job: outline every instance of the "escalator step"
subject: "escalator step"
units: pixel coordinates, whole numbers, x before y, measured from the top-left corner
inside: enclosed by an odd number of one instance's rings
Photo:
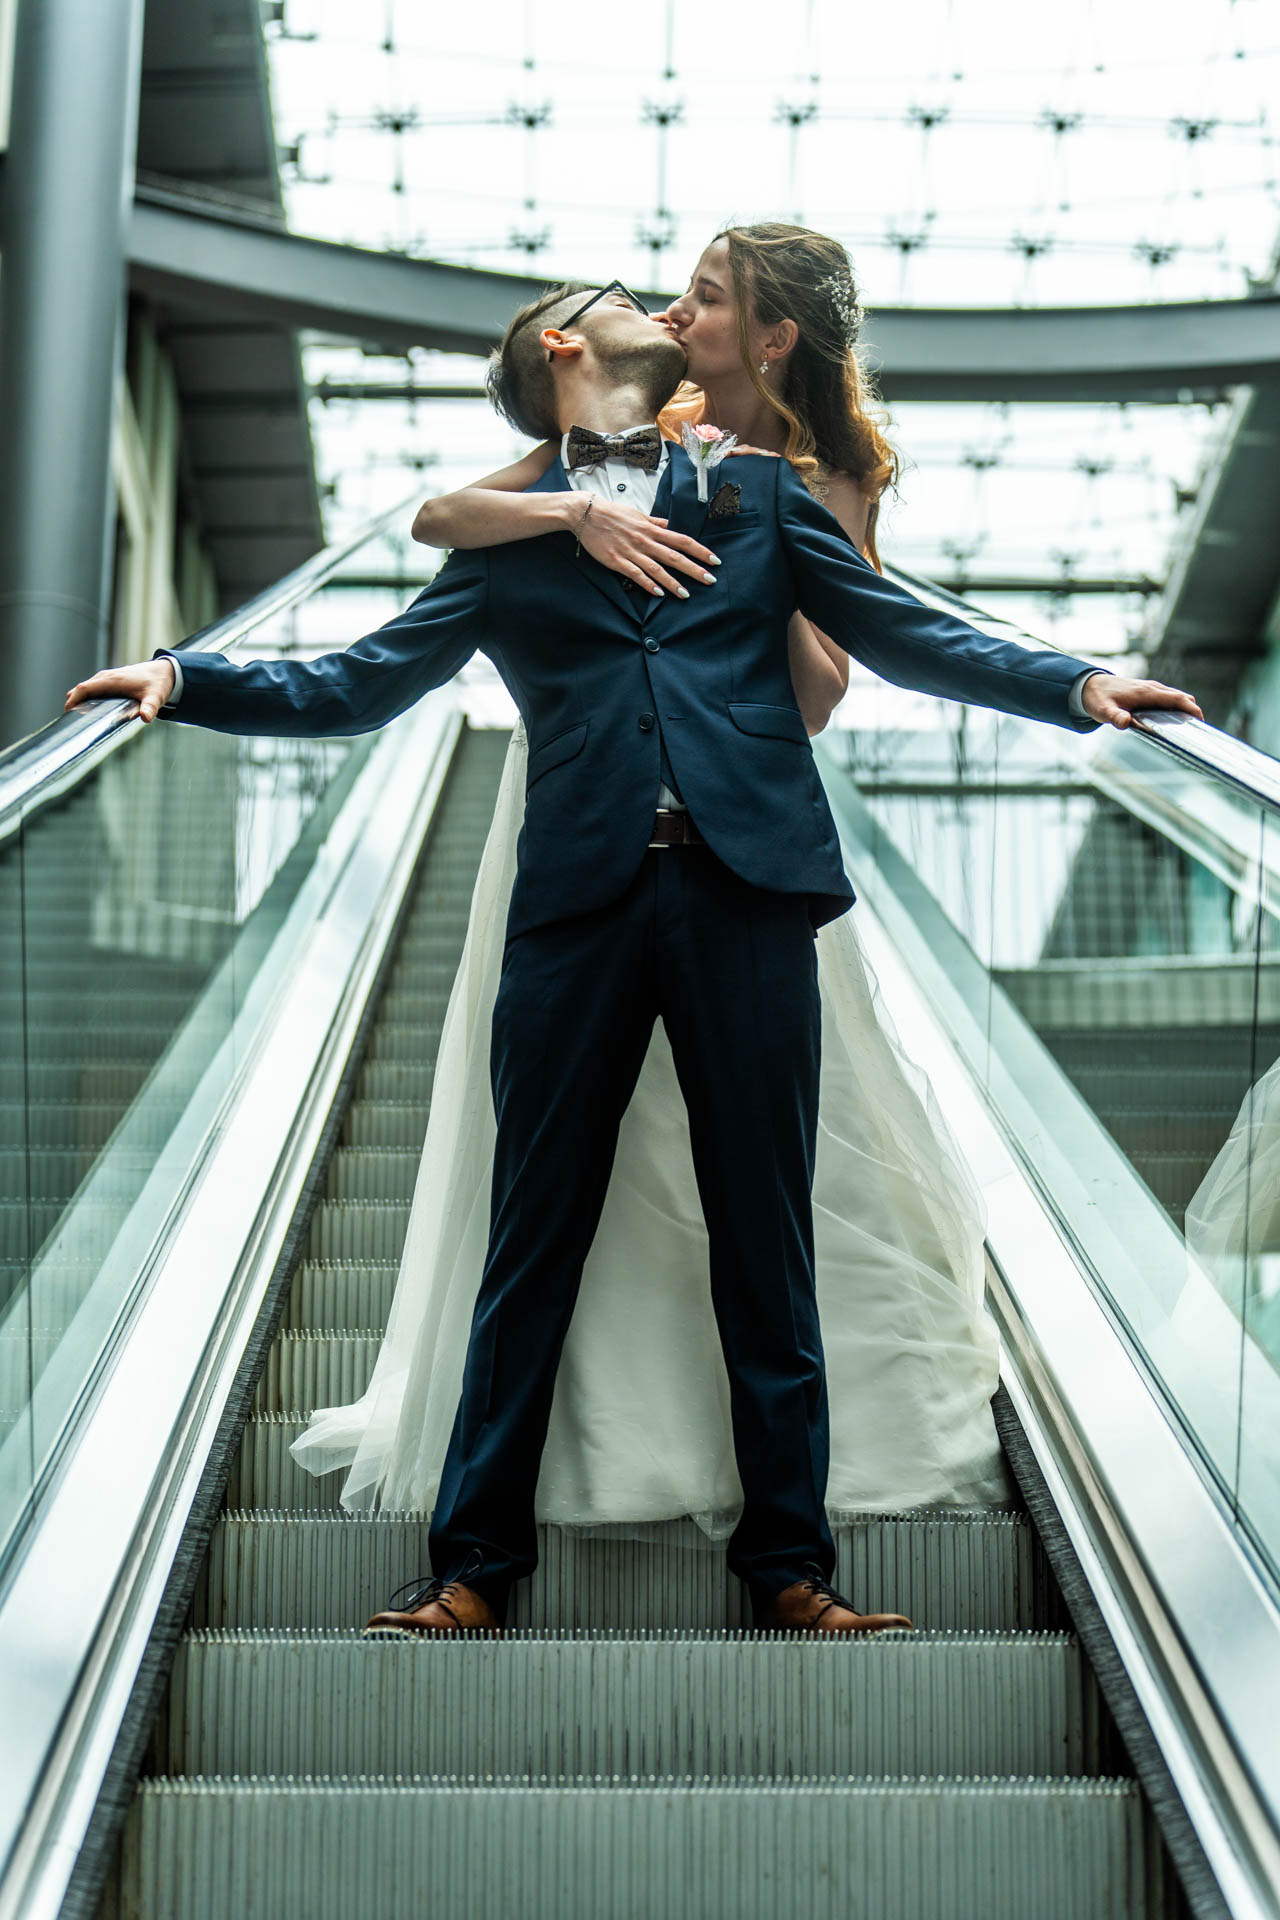
[[[411,1201],[353,1201],[345,1202],[322,1200],[316,1208],[309,1229],[306,1258],[316,1260],[348,1259],[399,1260],[404,1243],[411,1207]]]
[[[38,1254],[66,1214],[66,1197],[43,1200],[6,1195],[0,1202],[0,1259],[19,1258],[33,1251]],[[85,1244],[107,1247],[112,1244],[124,1225],[134,1199],[130,1197],[108,1202],[80,1202],[76,1209],[77,1230]]]
[[[366,1148],[340,1145],[331,1157],[326,1180],[326,1198],[332,1201],[411,1200],[421,1159],[420,1146]]]
[[[7,1144],[22,1141],[38,1152],[90,1148],[95,1158],[120,1119],[120,1104],[67,1099],[23,1102],[0,1100],[0,1142]],[[180,1100],[166,1104],[148,1101],[139,1111],[130,1115],[130,1138],[157,1154],[171,1135],[185,1108]]]
[[[430,1102],[435,1066],[435,1056],[433,1048],[429,1057],[406,1061],[384,1060],[365,1060],[358,1072],[353,1095],[354,1102],[389,1101],[427,1106]]]
[[[444,1011],[442,1006],[436,1018],[419,1022],[377,1022],[371,1031],[366,1058],[376,1060],[419,1058],[425,1055],[434,1058],[440,1035]]]
[[[343,1144],[352,1148],[413,1148],[416,1160],[420,1157],[430,1111],[430,1102],[420,1102],[360,1099],[352,1101],[345,1117],[343,1129]]]
[[[278,1411],[344,1405],[360,1397],[367,1387],[384,1337],[381,1329],[341,1332],[326,1330],[283,1331],[274,1338],[255,1392],[254,1411]]]
[[[286,1326],[295,1331],[325,1328],[346,1331],[356,1331],[373,1327],[385,1328],[400,1264],[397,1259],[377,1261],[361,1260],[306,1260],[295,1274],[286,1311]],[[274,1501],[241,1504],[280,1504]]]
[[[836,1780],[851,1775],[1083,1775],[1103,1771],[1096,1685],[1071,1634],[895,1634],[853,1638],[723,1633],[546,1635],[527,1633],[485,1638],[364,1637],[347,1634],[196,1633],[182,1641],[155,1750],[157,1771],[167,1774],[425,1774],[546,1776],[687,1774],[715,1782],[760,1776]]]
[[[228,1511],[219,1516],[191,1609],[192,1627],[337,1628],[360,1626],[406,1581],[429,1571],[427,1515]],[[1023,1514],[942,1507],[900,1515],[831,1515],[838,1557],[834,1584],[864,1611],[902,1611],[920,1628],[995,1631],[1061,1629],[1067,1625],[1033,1527]],[[653,1629],[742,1627],[750,1625],[742,1585],[728,1569],[724,1548],[689,1520],[655,1523],[650,1540],[540,1526],[538,1570],[513,1589],[508,1625],[517,1627]],[[283,1423],[267,1429],[268,1443],[281,1447],[294,1436]]]
[[[121,1913],[181,1915],[183,1920],[240,1920],[251,1912],[279,1920],[352,1920],[353,1915],[401,1914],[411,1900],[444,1916],[502,1915],[512,1920],[775,1920],[782,1915],[855,1916],[869,1920],[1084,1920],[1140,1920],[1159,1911],[1161,1863],[1145,1845],[1140,1791],[1128,1780],[878,1780],[829,1785],[710,1786],[657,1779],[641,1785],[368,1780],[218,1779],[146,1782],[133,1808],[125,1841]]]
[[[152,1065],[145,1061],[27,1061],[0,1062],[0,1100],[17,1101],[28,1098],[34,1101],[74,1101],[82,1097],[88,1101],[108,1101],[119,1110],[133,1103]]]
[[[412,966],[413,980],[401,979],[390,984],[379,1006],[379,1017],[394,1023],[418,1024],[430,1020],[437,1020],[443,1014],[457,969],[457,952],[439,961],[417,961]]]

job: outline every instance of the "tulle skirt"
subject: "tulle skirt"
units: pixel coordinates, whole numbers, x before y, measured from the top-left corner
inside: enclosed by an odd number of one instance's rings
[[[1017,1496],[996,1436],[990,1401],[998,1383],[999,1335],[984,1302],[984,1205],[920,1067],[903,1052],[857,938],[854,910],[819,929],[817,948],[823,1019],[819,1127],[813,1195],[817,1285],[832,1426],[827,1510],[893,1511],[917,1505],[1009,1506]],[[691,1515],[705,1540],[724,1539],[743,1506],[732,1441],[728,1380],[710,1300],[708,1244],[693,1168],[687,1118],[664,1028],[658,1023],[621,1131],[606,1201],[562,1354],[535,1501],[537,1520],[643,1536],[649,1526]],[[470,1324],[486,1252],[495,1125],[489,1078],[489,1040],[524,801],[526,738],[516,725],[475,886],[466,941],[442,1031],[430,1115],[387,1331],[367,1391],[353,1404],[316,1410],[290,1451],[314,1475],[347,1468],[339,1499],[346,1510],[432,1511],[460,1391]]]

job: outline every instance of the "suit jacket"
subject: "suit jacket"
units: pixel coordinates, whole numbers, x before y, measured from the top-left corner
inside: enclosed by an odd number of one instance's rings
[[[527,800],[507,935],[606,904],[624,889],[645,854],[660,776],[658,718],[681,793],[713,852],[750,884],[807,895],[814,928],[848,908],[855,896],[842,866],[837,835],[790,679],[786,628],[797,606],[848,653],[894,684],[1078,730],[1098,724],[1069,711],[1068,689],[1091,662],[987,636],[949,613],[934,610],[876,572],[784,459],[747,455],[733,460],[740,510],[706,524],[691,460],[675,445],[653,510],[676,528],[712,543],[723,562],[713,586],[693,588],[689,599],[655,598],[576,548],[571,531],[485,549],[452,552],[431,584],[402,613],[347,649],[312,659],[233,662],[221,654],[182,651],[183,695],[165,719],[241,735],[342,737],[376,729],[452,678],[478,649],[494,663],[524,720],[528,737]],[[558,458],[531,491],[569,489]]]

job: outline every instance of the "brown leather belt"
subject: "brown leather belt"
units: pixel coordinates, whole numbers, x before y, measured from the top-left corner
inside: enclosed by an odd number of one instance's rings
[[[706,845],[704,839],[686,812],[661,809],[656,812],[652,836],[648,844],[650,848],[688,845]]]

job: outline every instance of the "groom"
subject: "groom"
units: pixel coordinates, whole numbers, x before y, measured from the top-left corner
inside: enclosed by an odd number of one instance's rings
[[[537,1565],[534,1500],[559,1357],[605,1196],[618,1133],[657,1018],[662,1018],[687,1103],[695,1168],[709,1235],[711,1292],[730,1383],[732,1428],[745,1505],[727,1559],[748,1589],[756,1626],[851,1633],[909,1624],[901,1615],[862,1615],[829,1585],[836,1555],[825,1513],[829,1419],[815,1290],[811,1200],[818,1104],[820,1018],[814,934],[854,901],[789,674],[786,625],[796,605],[848,652],[894,683],[1074,729],[1160,705],[1199,712],[1189,695],[985,635],[880,577],[784,460],[746,454],[716,472],[704,505],[687,454],[661,441],[653,422],[684,373],[684,351],[623,289],[560,288],[515,316],[490,375],[495,403],[529,434],[563,433],[563,453],[533,490],[548,493],[549,537],[454,553],[410,608],[348,649],[306,663],[160,651],[145,666],[98,675],[74,694],[134,693],[141,711],[236,734],[332,736],[374,730],[453,677],[478,648],[492,660],[525,721],[529,742],[526,809],[492,1030],[491,1075],[497,1126],[488,1245],[458,1407],[428,1538],[434,1577],[371,1623],[430,1632],[502,1627],[511,1586]],[[714,584],[687,597],[652,597],[578,548],[572,526],[604,490],[715,548],[722,562]]]

